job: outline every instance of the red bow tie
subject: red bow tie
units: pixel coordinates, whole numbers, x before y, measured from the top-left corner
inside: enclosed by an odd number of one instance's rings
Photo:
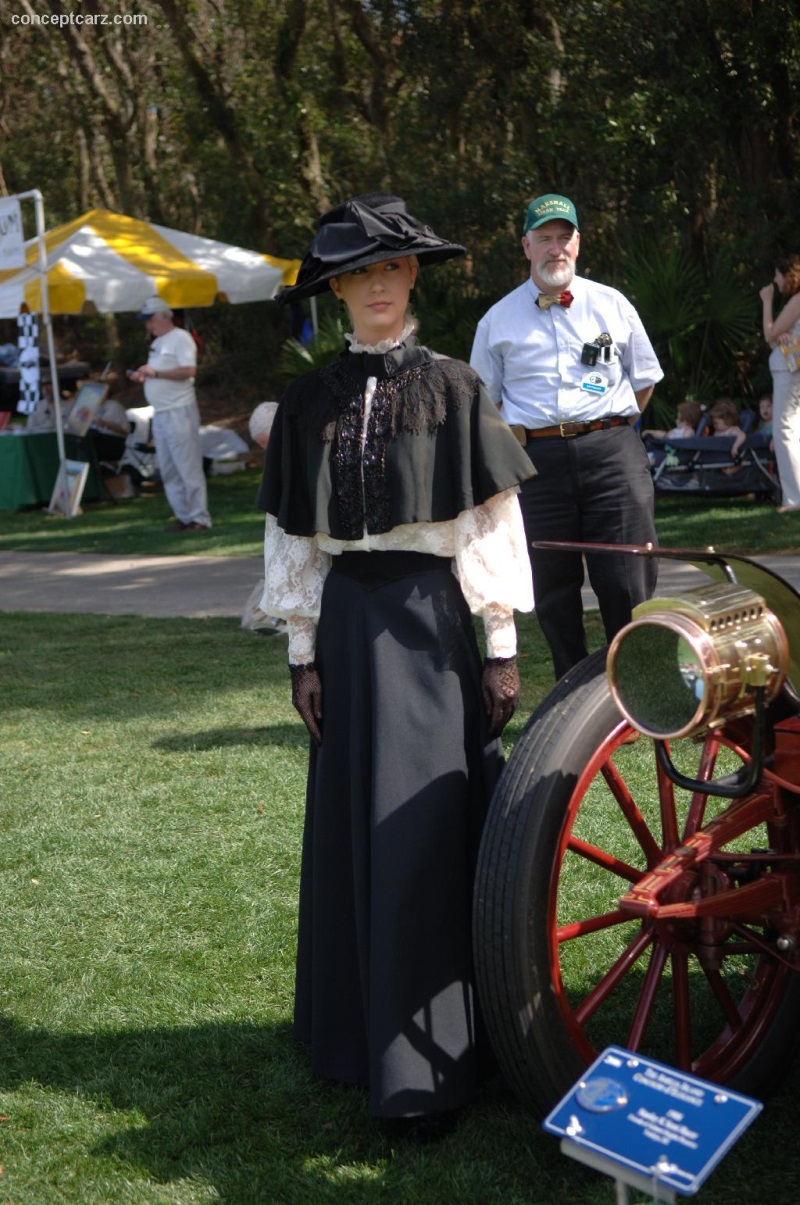
[[[538,293],[537,304],[541,309],[548,309],[550,306],[558,304],[564,308],[569,308],[573,300],[573,295],[567,289],[558,295],[549,295],[542,293]]]

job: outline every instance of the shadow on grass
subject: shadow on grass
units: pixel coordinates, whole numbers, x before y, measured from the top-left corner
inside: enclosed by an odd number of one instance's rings
[[[184,733],[154,740],[151,747],[156,750],[181,753],[245,746],[252,748],[266,747],[308,748],[309,736],[302,722],[299,718],[295,724],[278,724],[267,727],[239,727],[211,729],[194,733]]]
[[[161,1185],[188,1180],[211,1186],[217,1199],[234,1202],[404,1199],[410,1175],[420,1178],[420,1162],[431,1155],[412,1147],[397,1146],[369,1116],[366,1093],[360,1089],[321,1082],[310,1075],[304,1050],[294,1043],[288,1023],[262,1027],[241,1023],[83,1033],[57,1033],[0,1020],[0,1043],[4,1051],[0,1089],[27,1092],[32,1085],[135,1115],[128,1128],[119,1130],[95,1147],[91,1154],[119,1161],[121,1177],[136,1170]],[[483,1112],[513,1144],[512,1162],[527,1162],[532,1119],[512,1102],[496,1080],[486,1088],[471,1118],[437,1151],[451,1171],[471,1158]],[[543,1138],[544,1153],[557,1164],[559,1156]],[[497,1170],[504,1179],[510,1169],[499,1158]],[[428,1200],[447,1199],[434,1190]]]

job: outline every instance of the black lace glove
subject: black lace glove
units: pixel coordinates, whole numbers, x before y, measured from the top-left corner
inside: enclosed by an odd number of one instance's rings
[[[519,700],[520,686],[516,657],[502,658],[488,658],[484,660],[482,679],[482,691],[484,703],[489,720],[488,737],[492,739],[498,738],[515,711]]]
[[[321,730],[322,708],[322,683],[315,662],[296,665],[291,663],[289,667],[292,683],[292,703],[300,715],[309,733],[317,745],[321,745],[322,735]]]

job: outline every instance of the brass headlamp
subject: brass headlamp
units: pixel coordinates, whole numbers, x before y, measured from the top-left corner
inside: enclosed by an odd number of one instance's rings
[[[634,608],[632,622],[619,632],[609,647],[607,672],[613,697],[625,718],[642,733],[659,740],[695,735],[755,710],[756,692],[762,687],[765,704],[775,698],[787,677],[790,664],[789,643],[782,624],[758,593],[736,584],[708,585],[689,590],[682,596],[653,599]]]

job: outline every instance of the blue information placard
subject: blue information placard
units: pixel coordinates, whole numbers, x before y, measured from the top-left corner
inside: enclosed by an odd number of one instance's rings
[[[621,1168],[620,1179],[625,1179],[624,1169],[688,1196],[697,1192],[704,1180],[763,1108],[760,1102],[621,1048],[612,1046],[605,1050],[543,1122],[543,1128]]]

